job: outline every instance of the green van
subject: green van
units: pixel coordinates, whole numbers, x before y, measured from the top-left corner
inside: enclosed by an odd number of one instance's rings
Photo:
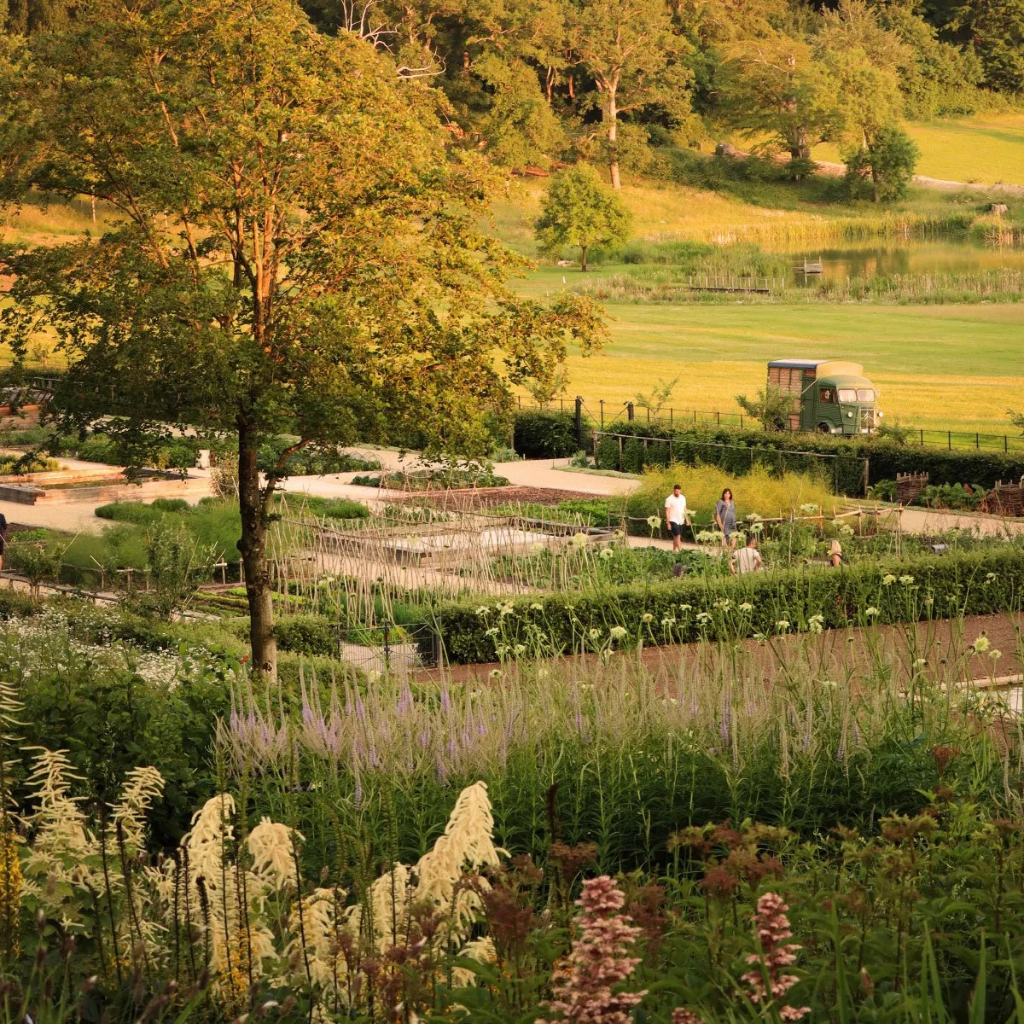
[[[871,434],[875,429],[883,414],[877,410],[878,390],[864,375],[862,364],[840,360],[782,359],[768,362],[768,383],[793,396],[796,401],[785,426],[794,431],[813,431],[838,435]]]

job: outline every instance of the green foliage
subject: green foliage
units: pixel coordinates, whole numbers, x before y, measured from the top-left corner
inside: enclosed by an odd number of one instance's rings
[[[932,617],[983,614],[1016,610],[1024,599],[1024,552],[1012,549],[864,563],[838,571],[824,568],[772,570],[731,579],[714,577],[612,587],[511,602],[512,614],[500,615],[493,605],[482,615],[477,605],[453,604],[440,607],[433,615],[432,628],[447,658],[453,663],[492,662],[520,645],[534,654],[555,654],[602,647],[612,626],[625,628],[624,644],[688,643],[698,639],[725,640],[776,633],[779,621],[804,630],[812,616],[820,616],[825,629],[882,622],[914,622]],[[427,656],[432,643],[428,637],[418,642]],[[867,616],[867,607],[877,608],[877,616]],[[750,603],[750,611],[739,610],[743,603]]]
[[[578,435],[574,414],[545,410],[521,411],[516,414],[513,430],[513,442],[516,453],[527,459],[550,458],[563,458],[571,456],[578,450],[583,440]]]
[[[284,465],[287,475],[324,475],[381,469],[379,460],[367,459],[336,451],[321,451],[305,448],[287,455]],[[261,446],[258,455],[259,468],[264,472],[275,471],[284,453],[299,439],[284,436],[272,438]]]
[[[901,129],[894,125],[888,125],[879,130],[867,144],[848,152],[846,178],[853,198],[858,198],[865,189],[875,201],[892,201],[905,197],[919,156],[919,150],[911,138]]]
[[[887,420],[876,429],[876,436],[880,439],[899,445],[904,445],[913,439],[915,432],[913,428],[902,424],[897,420]]]
[[[630,215],[617,196],[601,183],[595,171],[586,164],[578,164],[556,174],[542,201],[542,212],[535,226],[537,238],[543,252],[556,253],[564,246],[580,247],[581,252],[581,270],[588,270],[588,251],[592,246],[625,241],[629,234]]]
[[[323,616],[307,615],[296,615],[281,618],[274,627],[276,637],[281,648],[286,651],[330,657],[338,655],[339,635],[333,623]]]
[[[957,6],[952,24],[971,39],[981,62],[985,84],[990,88],[1014,95],[1024,92],[1024,4],[1019,0],[967,0]]]
[[[879,438],[863,437],[840,438],[821,435],[768,434],[758,431],[722,428],[679,430],[633,423],[630,428],[635,437],[623,442],[624,457],[620,461],[618,439],[602,438],[595,451],[598,468],[639,472],[646,466],[665,466],[669,460],[669,437],[672,441],[672,454],[678,464],[693,465],[700,463],[715,464],[742,475],[753,464],[765,465],[780,471],[793,468],[807,470],[813,465],[821,466],[822,460],[810,457],[816,454],[837,456],[837,463],[828,476],[841,493],[860,494],[863,487],[863,460],[868,459],[869,484],[895,479],[898,473],[927,472],[933,485],[971,481],[990,489],[997,482],[1024,477],[1024,456],[1015,453],[902,444]]]
[[[135,599],[145,608],[165,618],[169,618],[172,612],[184,610],[189,604],[198,586],[209,579],[216,559],[215,548],[203,544],[190,533],[184,523],[164,519],[151,526],[147,539],[147,575],[152,591],[136,595]]]
[[[777,386],[769,383],[757,391],[755,398],[751,399],[744,395],[736,395],[736,402],[749,416],[760,422],[766,431],[775,432],[787,429],[790,415],[798,410],[797,399]]]
[[[194,671],[172,686],[146,681],[128,653],[125,669],[117,671],[91,664],[88,656],[74,652],[57,630],[52,642],[67,649],[64,669],[32,674],[31,683],[18,688],[25,707],[25,725],[20,731],[28,744],[65,750],[87,793],[110,801],[120,790],[128,773],[140,765],[155,765],[167,781],[165,792],[153,812],[154,840],[159,846],[177,842],[187,828],[193,810],[218,789],[210,763],[217,718],[230,713],[230,693],[224,675],[210,669]],[[5,663],[5,675],[18,674],[16,646],[9,641],[0,644],[0,663]]]

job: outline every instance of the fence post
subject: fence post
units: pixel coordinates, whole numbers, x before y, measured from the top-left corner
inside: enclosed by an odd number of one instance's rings
[[[600,423],[602,432],[604,429],[604,400],[599,400],[600,410]]]
[[[980,433],[976,432],[976,449],[980,449]]]
[[[635,416],[635,412],[634,405],[631,401],[626,403],[627,413],[627,417],[630,422],[634,421]]]
[[[621,473],[623,464],[623,439],[621,433],[618,436],[619,460],[618,458],[618,469]]]
[[[948,450],[951,450],[952,446],[951,441],[951,431],[947,431],[948,439]]]
[[[721,425],[720,414],[721,416],[720,411],[716,411],[715,416],[716,414],[716,423],[719,427]]]
[[[674,465],[674,459],[673,442],[671,436],[669,439],[669,465]]]
[[[925,443],[924,438],[924,434],[923,427],[920,432],[920,442],[923,447]]]
[[[578,445],[583,446],[583,421],[582,417],[583,401],[581,396],[575,397],[575,427]]]
[[[1008,450],[1008,436],[1004,434],[1004,453],[1009,451]]]
[[[744,429],[744,425],[743,414],[741,413],[739,417],[740,421],[740,429],[742,430]]]
[[[863,478],[863,493],[866,498],[869,486],[869,458],[865,457],[864,461]]]

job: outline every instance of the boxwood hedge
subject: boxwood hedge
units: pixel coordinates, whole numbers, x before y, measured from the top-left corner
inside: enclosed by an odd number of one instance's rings
[[[585,446],[586,439],[579,436],[574,415],[570,413],[544,410],[520,411],[515,417],[513,431],[513,445],[517,454],[525,458],[563,458],[571,456]]]
[[[737,577],[690,578],[649,584],[637,583],[605,589],[478,604],[456,603],[441,606],[433,615],[434,638],[425,636],[419,641],[422,655],[429,657],[431,643],[437,641],[450,663],[480,663],[493,661],[506,652],[549,654],[635,645],[695,641],[703,636],[714,641],[811,628],[812,617],[819,616],[822,628],[911,621],[1017,610],[1024,604],[1024,551],[1008,546],[999,550],[869,563],[836,570],[820,567],[770,571]],[[627,632],[615,638],[611,631],[618,626]]]

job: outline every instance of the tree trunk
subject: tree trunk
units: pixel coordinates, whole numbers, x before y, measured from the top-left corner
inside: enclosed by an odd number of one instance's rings
[[[277,662],[276,641],[272,633],[273,621],[273,609],[269,567],[266,556],[267,526],[263,496],[261,492],[255,438],[242,426],[239,431],[239,495],[242,535],[238,543],[245,575],[245,583],[250,619],[250,641],[252,669],[263,674],[270,679],[276,678]]]
[[[588,246],[583,245],[585,246],[581,246],[581,268],[582,272],[586,272],[588,269],[587,256],[588,250]]]
[[[811,153],[808,134],[804,128],[798,127],[789,133],[788,145],[791,158],[791,162],[809,160]],[[802,174],[790,174],[791,180],[798,180],[802,178]]]
[[[614,89],[608,89],[608,100],[605,113],[608,123],[607,135],[609,148],[610,176],[612,188],[617,190],[621,188],[617,143],[617,113],[616,94]]]

